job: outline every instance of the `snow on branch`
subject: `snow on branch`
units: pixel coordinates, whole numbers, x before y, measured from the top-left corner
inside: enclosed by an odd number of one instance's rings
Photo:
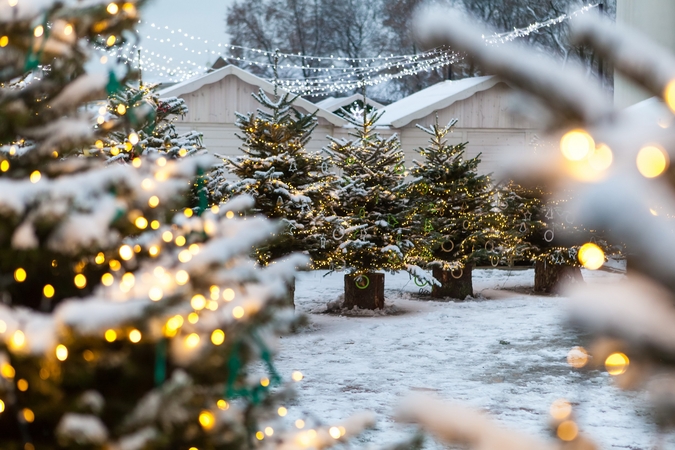
[[[281,441],[276,447],[277,450],[290,450],[313,449],[319,450],[332,447],[343,443],[351,437],[359,435],[366,429],[372,427],[375,423],[375,415],[371,412],[361,412],[353,415],[341,423],[334,426],[326,426],[311,430],[285,434],[281,437]]]
[[[424,429],[446,443],[466,445],[481,450],[553,450],[557,448],[545,442],[516,431],[511,431],[500,427],[483,414],[466,407],[455,404],[445,403],[427,395],[419,394],[413,394],[404,399],[397,409],[396,416],[398,421],[418,424]]]
[[[539,57],[512,42],[498,47],[486,45],[483,36],[491,34],[456,10],[436,6],[423,9],[415,18],[415,31],[417,39],[427,48],[446,45],[457,51],[466,52],[487,71],[503,77],[511,84],[531,93],[549,105],[556,105],[553,111],[557,116],[557,120],[572,123],[593,123],[601,121],[612,115],[613,107],[611,100],[599,87],[589,84],[584,71],[569,64],[563,68],[560,63],[550,57]]]
[[[675,356],[675,311],[673,307],[675,300],[671,293],[648,278],[634,275],[620,283],[571,287],[567,293],[570,298],[569,308],[573,322],[599,334],[605,334],[626,339],[632,345],[643,349],[650,348]]]
[[[573,20],[571,24],[571,37],[576,43],[589,45],[594,48],[600,56],[608,59],[613,63],[615,68],[650,91],[654,95],[662,97],[668,84],[675,79],[675,58],[667,49],[648,39],[636,31],[590,15],[585,15]]]

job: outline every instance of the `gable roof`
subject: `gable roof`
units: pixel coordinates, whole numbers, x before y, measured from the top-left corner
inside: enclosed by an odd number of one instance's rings
[[[359,94],[355,94],[348,97],[329,97],[323,100],[315,103],[316,105],[333,112],[342,108],[350,105],[356,101],[363,101],[363,96]],[[373,108],[377,110],[384,108],[385,106],[367,97],[366,98],[366,103]]]
[[[420,119],[436,111],[446,108],[454,103],[468,98],[479,92],[492,88],[501,81],[495,76],[482,76],[453,81],[444,81],[422,90],[385,107],[384,112],[378,124],[395,128],[400,128],[415,120]]]
[[[269,94],[274,93],[274,85],[266,80],[233,65],[228,66],[218,69],[206,74],[184,81],[159,92],[160,96],[178,96],[195,92],[203,87],[220,81],[228,76],[234,76],[245,82],[259,87]],[[317,117],[321,117],[336,126],[345,126],[348,122],[342,118],[323,108],[299,96],[294,104],[310,113],[317,112]],[[288,92],[279,88],[280,93]]]

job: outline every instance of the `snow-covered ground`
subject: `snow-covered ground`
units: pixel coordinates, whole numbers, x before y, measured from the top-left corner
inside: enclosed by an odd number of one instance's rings
[[[501,423],[537,435],[546,436],[549,407],[556,399],[565,398],[578,405],[575,410],[582,428],[604,448],[648,449],[654,446],[657,436],[646,409],[643,393],[626,393],[615,388],[611,379],[604,371],[578,372],[566,364],[567,353],[574,346],[587,344],[575,331],[565,326],[565,298],[535,296],[524,293],[533,286],[533,270],[476,270],[474,274],[474,290],[480,298],[463,302],[422,301],[415,297],[419,289],[407,274],[386,275],[386,300],[398,314],[363,317],[347,317],[318,313],[342,292],[343,274],[337,273],[324,277],[325,272],[306,272],[299,275],[296,288],[296,309],[309,315],[310,325],[298,334],[283,338],[277,368],[286,375],[293,370],[301,370],[306,377],[299,385],[299,398],[289,409],[289,419],[316,417],[333,424],[355,411],[370,410],[378,414],[378,425],[361,439],[379,446],[409,435],[414,430],[394,422],[391,414],[401,397],[412,391],[423,391],[487,410]],[[583,272],[590,283],[620,279],[622,275],[605,272]],[[443,448],[430,440],[426,448]]]

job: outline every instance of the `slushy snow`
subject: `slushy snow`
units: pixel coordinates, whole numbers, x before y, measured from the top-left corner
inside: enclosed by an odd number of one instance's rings
[[[306,376],[298,385],[298,398],[289,407],[289,419],[324,420],[323,424],[336,423],[356,411],[371,410],[379,416],[376,427],[359,438],[378,447],[413,434],[414,428],[393,422],[394,409],[404,396],[415,391],[428,393],[486,411],[503,425],[546,439],[551,439],[547,426],[550,406],[556,399],[565,398],[573,403],[581,429],[604,448],[644,449],[653,447],[658,435],[647,410],[645,394],[619,391],[606,371],[575,371],[566,362],[568,352],[575,346],[589,346],[589,341],[567,326],[566,298],[531,295],[534,273],[530,270],[474,270],[474,289],[477,297],[460,303],[419,300],[419,288],[407,273],[386,276],[386,303],[395,307],[395,314],[366,317],[348,317],[323,313],[327,302],[336,300],[343,291],[343,273],[335,273],[325,277],[322,271],[303,272],[298,275],[295,298],[297,311],[307,313],[311,324],[298,334],[282,338],[277,367],[285,376],[298,369]],[[602,271],[591,272],[583,270],[588,283],[618,280],[624,275]],[[440,444],[427,439],[425,448],[445,448]]]

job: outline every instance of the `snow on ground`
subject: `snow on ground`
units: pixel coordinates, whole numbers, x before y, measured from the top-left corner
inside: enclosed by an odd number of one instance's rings
[[[321,314],[327,302],[337,298],[343,291],[343,274],[337,273],[324,277],[325,272],[306,272],[299,274],[296,289],[296,309],[309,315],[310,325],[298,334],[283,338],[277,364],[281,373],[288,374],[293,370],[301,370],[306,377],[298,386],[298,400],[290,406],[289,419],[313,417],[324,419],[325,423],[336,423],[355,411],[372,410],[378,414],[378,427],[363,435],[362,441],[380,446],[412,434],[413,428],[394,423],[391,414],[400,398],[412,391],[424,391],[487,410],[503,424],[542,436],[547,436],[548,411],[553,400],[564,398],[578,404],[576,411],[582,428],[604,448],[648,449],[655,445],[656,431],[645,408],[643,393],[625,393],[614,387],[609,376],[601,371],[577,372],[566,364],[566,355],[573,346],[587,344],[575,331],[565,326],[565,298],[535,296],[524,293],[533,286],[533,270],[475,270],[474,289],[479,299],[462,302],[421,301],[417,295],[419,289],[407,274],[386,275],[386,302],[401,314],[369,317],[349,317]],[[590,282],[619,280],[622,274],[584,271],[584,276]],[[444,448],[428,440],[425,448]]]

